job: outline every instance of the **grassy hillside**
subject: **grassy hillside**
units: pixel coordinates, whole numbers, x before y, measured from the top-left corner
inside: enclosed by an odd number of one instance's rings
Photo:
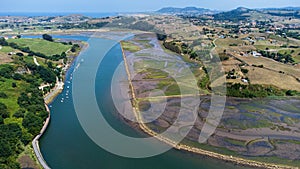
[[[56,42],[52,42],[41,39],[27,39],[20,38],[22,39],[12,39],[6,40],[10,43],[15,43],[19,46],[24,47],[29,47],[30,49],[31,50],[35,52],[41,53],[48,56],[56,55],[60,55],[62,52],[66,52],[71,49],[72,46],[70,45],[66,45]]]

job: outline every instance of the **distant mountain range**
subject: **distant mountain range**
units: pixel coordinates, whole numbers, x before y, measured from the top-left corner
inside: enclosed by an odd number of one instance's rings
[[[191,7],[179,8],[169,7],[165,7],[167,8],[163,8],[155,12],[159,13],[174,14],[200,14],[198,15],[205,14],[214,14],[219,12],[217,11],[203,8]]]
[[[263,17],[272,16],[278,16],[289,17],[300,18],[300,7],[295,7],[273,8],[251,9],[243,7],[241,7],[237,8],[233,10],[223,12],[221,11],[212,10],[203,8],[192,7],[180,8],[166,7],[168,8],[163,8],[155,12],[158,12],[156,13],[172,14],[179,15],[177,14],[190,15],[211,15],[213,16],[215,20],[224,20],[237,21],[244,20],[251,17],[252,16],[259,16]]]
[[[178,14],[190,13],[205,14],[212,14],[221,13],[222,11],[213,10],[204,8],[190,7],[181,8],[169,7],[165,7],[155,12],[160,13]],[[254,9],[250,9],[243,7],[238,7],[238,8],[227,12],[235,11],[246,12],[251,10],[254,11],[262,11],[275,10],[292,11],[299,11],[300,13],[300,7],[292,7],[274,8],[268,8]]]
[[[260,10],[280,10],[293,11],[300,11],[300,7],[285,7],[283,8],[263,8]]]
[[[277,16],[281,17],[300,18],[300,8],[298,7],[293,7],[277,8],[273,8],[253,9],[249,9],[244,7],[240,7],[231,11],[223,12],[213,15],[215,20],[223,20],[238,21],[248,19],[252,17],[253,16],[260,16],[261,18],[265,18]]]

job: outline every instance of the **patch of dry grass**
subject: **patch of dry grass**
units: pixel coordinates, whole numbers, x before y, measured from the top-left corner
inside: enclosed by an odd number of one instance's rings
[[[300,69],[299,69],[294,66],[281,63],[268,58],[260,57],[256,58],[251,56],[250,57],[236,56],[238,58],[246,62],[247,64],[252,65],[262,65],[266,68],[271,69],[275,71],[282,71],[288,74],[293,75],[299,78],[300,78]]]
[[[247,74],[252,84],[272,85],[282,89],[292,90],[296,90],[300,91],[300,83],[294,78],[290,76],[272,71],[261,68],[247,67],[248,71],[249,70],[248,74]]]
[[[2,53],[0,53],[0,64],[2,64],[9,63],[13,61],[12,59],[9,55]]]

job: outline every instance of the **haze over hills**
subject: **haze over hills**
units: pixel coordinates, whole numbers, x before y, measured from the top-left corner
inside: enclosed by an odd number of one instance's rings
[[[276,8],[253,9],[251,9],[243,7],[239,7],[239,8],[230,11],[219,13],[214,15],[214,19],[217,20],[226,20],[237,21],[251,18],[253,16],[258,16],[261,18],[266,18],[279,16],[284,17],[296,18],[300,18],[300,8],[296,7]]]
[[[165,7],[156,11],[156,12],[161,13],[204,13],[202,14],[209,13],[213,13],[228,12],[236,10],[244,11],[249,10],[256,10],[260,11],[273,10],[292,11],[300,11],[300,7],[292,7],[274,8],[255,8],[253,9],[245,7],[239,7],[235,9],[227,11],[215,10],[205,8],[189,7],[180,8],[172,7]]]
[[[262,18],[264,18],[278,16],[296,18],[300,18],[300,7],[294,7],[274,8],[270,8],[252,9],[244,7],[239,7],[235,9],[228,11],[220,11],[202,8],[193,7],[177,8],[169,7],[165,7],[155,12],[160,13],[170,14],[181,15],[211,15],[213,16],[215,20],[223,20],[238,21],[251,18],[251,16],[258,16]]]
[[[214,14],[219,12],[215,10],[213,10],[202,8],[192,7],[178,8],[170,7],[167,7],[163,8],[155,12],[161,13],[178,14]]]

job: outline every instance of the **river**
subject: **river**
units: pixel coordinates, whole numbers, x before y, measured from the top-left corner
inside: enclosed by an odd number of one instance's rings
[[[220,169],[242,168],[235,165],[189,153],[172,149],[165,153],[154,157],[139,159],[134,159],[117,156],[106,151],[94,143],[85,133],[78,120],[74,109],[72,97],[72,82],[71,78],[75,65],[72,65],[66,75],[66,79],[65,88],[61,94],[50,104],[51,116],[51,120],[47,130],[40,140],[40,148],[45,160],[52,169],[90,169],[94,168],[101,169]],[[143,135],[123,122],[113,115],[116,110],[113,104],[110,93],[111,80],[114,71],[122,60],[122,55],[120,45],[115,45],[104,57],[97,74],[96,81],[96,94],[99,107],[108,121],[117,130],[128,135],[142,137]],[[88,62],[90,56],[100,55],[108,47],[107,43],[115,43],[111,40],[103,39],[97,39],[97,43],[96,47],[92,43],[96,41],[88,41],[90,47],[84,53],[85,56],[84,63]],[[84,36],[59,35],[53,37],[57,38],[74,39],[87,41],[89,39]]]

